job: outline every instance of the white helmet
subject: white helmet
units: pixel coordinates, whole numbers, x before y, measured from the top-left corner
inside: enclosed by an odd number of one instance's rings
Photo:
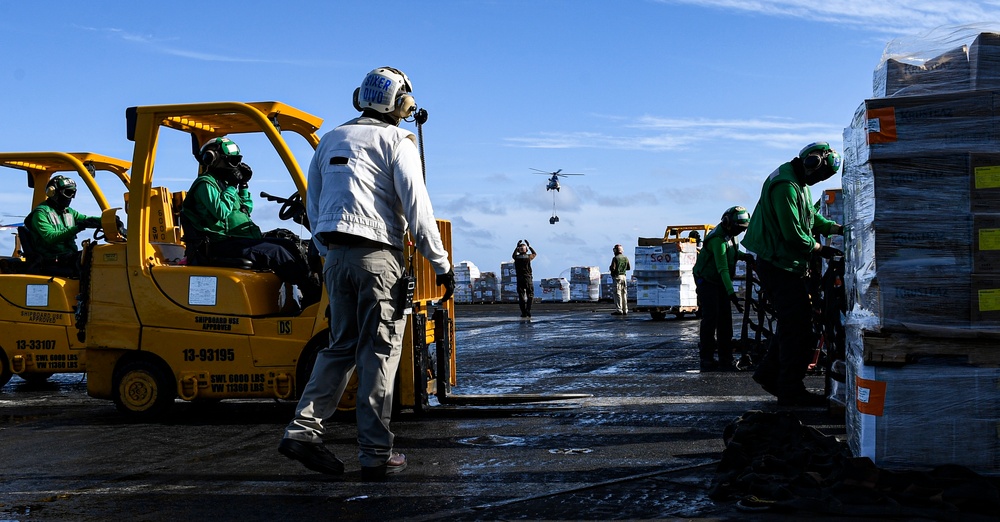
[[[360,111],[371,109],[384,114],[388,114],[398,119],[406,119],[416,108],[415,100],[410,94],[412,90],[412,86],[408,77],[400,70],[389,67],[379,67],[368,73],[361,85],[354,93],[354,104],[356,109]]]

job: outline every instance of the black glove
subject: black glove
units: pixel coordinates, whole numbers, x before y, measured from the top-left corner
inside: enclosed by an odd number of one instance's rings
[[[252,177],[253,173],[251,167],[247,164],[242,162],[238,165],[238,169],[240,174],[240,178],[241,187],[246,187]]]
[[[86,217],[78,222],[79,226],[83,229],[95,229],[101,227],[101,217]]]
[[[831,259],[835,257],[843,257],[845,253],[840,250],[828,245],[823,245],[819,252],[820,256],[826,259]]]
[[[454,293],[456,287],[454,271],[452,267],[446,274],[438,274],[436,277],[436,284],[445,286],[445,293],[441,300],[443,302],[451,298]]]
[[[744,310],[741,304],[741,300],[735,293],[729,295],[729,299],[739,313],[743,313]]]
[[[525,239],[523,240],[526,246],[530,247],[530,244],[527,239]]]

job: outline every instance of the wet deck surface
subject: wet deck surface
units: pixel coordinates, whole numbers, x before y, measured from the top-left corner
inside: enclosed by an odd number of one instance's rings
[[[459,394],[526,393],[587,393],[592,397],[534,411],[484,412],[468,407],[440,408],[425,416],[401,415],[393,420],[397,451],[407,453],[410,468],[382,484],[361,483],[352,423],[339,420],[326,442],[347,464],[346,476],[334,479],[312,472],[278,454],[275,450],[295,403],[264,401],[226,401],[208,407],[179,402],[166,421],[155,424],[125,423],[110,402],[88,398],[81,376],[57,375],[47,387],[32,390],[16,376],[0,393],[0,520],[114,520],[242,519],[439,520],[742,518],[731,503],[715,503],[706,497],[722,447],[721,430],[747,410],[775,408],[775,401],[754,384],[748,373],[697,373],[697,319],[652,321],[646,313],[613,318],[610,304],[536,304],[530,323],[521,321],[514,305],[469,305],[457,309]],[[800,412],[801,420],[831,434],[844,434],[843,419],[818,410]],[[808,386],[822,389],[821,377],[809,377]]]

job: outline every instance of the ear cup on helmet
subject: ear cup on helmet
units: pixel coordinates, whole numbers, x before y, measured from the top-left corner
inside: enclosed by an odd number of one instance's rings
[[[75,194],[76,186],[75,182],[71,179],[61,175],[56,175],[50,179],[46,185],[45,190],[46,198],[53,198],[59,195],[60,190],[70,186]]]
[[[416,109],[416,104],[414,98],[409,94],[403,93],[396,97],[395,105],[395,109],[391,115],[402,120],[406,118]]]
[[[354,90],[353,97],[353,104],[355,109],[360,112],[364,110],[360,103],[359,99],[360,91],[360,87]]]
[[[219,157],[218,152],[214,150],[204,150],[199,154],[198,158],[199,164],[207,167],[213,164]]]
[[[818,168],[823,162],[824,157],[818,154],[810,154],[803,159],[803,166],[807,169],[812,170]]]

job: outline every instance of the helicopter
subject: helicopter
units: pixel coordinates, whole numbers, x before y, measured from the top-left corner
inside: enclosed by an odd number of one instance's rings
[[[561,168],[555,171],[544,171],[539,169],[531,168],[535,173],[550,176],[546,186],[546,191],[554,190],[558,193],[560,190],[559,177],[577,175],[583,175],[585,174],[573,173],[563,173]],[[548,222],[553,225],[559,222],[559,218],[556,214],[555,205],[555,193],[553,193],[553,213]]]
[[[546,191],[552,190],[559,191],[560,189],[560,184],[558,178],[564,176],[579,175],[583,175],[585,174],[573,173],[562,173],[562,168],[555,171],[547,171],[531,168],[535,173],[550,176],[546,186]]]

